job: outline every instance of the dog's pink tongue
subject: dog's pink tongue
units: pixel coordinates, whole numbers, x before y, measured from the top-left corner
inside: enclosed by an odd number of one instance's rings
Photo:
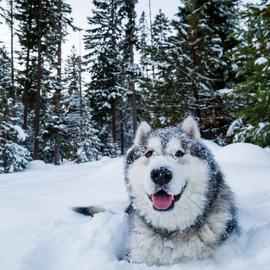
[[[165,210],[169,208],[173,202],[173,196],[171,195],[165,194],[161,194],[157,193],[152,195],[152,200],[153,204],[156,209]]]

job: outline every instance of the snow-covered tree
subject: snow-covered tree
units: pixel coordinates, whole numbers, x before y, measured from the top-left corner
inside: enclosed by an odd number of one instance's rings
[[[60,104],[61,94],[61,44],[67,32],[67,27],[71,25],[72,21],[69,16],[71,9],[69,5],[61,0],[32,0],[28,1],[22,0],[15,0],[16,10],[15,18],[19,22],[17,32],[21,48],[19,56],[19,60],[21,66],[18,78],[20,92],[22,96],[24,107],[23,127],[27,129],[33,125],[33,135],[29,132],[34,141],[34,145],[29,145],[30,148],[34,148],[33,158],[37,159],[43,157],[43,150],[40,144],[42,135],[53,136],[46,142],[50,141],[50,149],[53,149],[54,155],[54,162],[59,165],[61,132],[62,132]]]
[[[23,170],[31,159],[29,151],[23,146],[23,142],[25,141],[27,136],[21,127],[20,127],[18,119],[13,117],[10,109],[14,105],[13,100],[9,95],[12,95],[11,90],[11,61],[5,49],[5,47],[1,47],[0,50],[0,173],[5,173],[19,171]]]
[[[82,83],[81,78],[82,68],[81,57],[77,55],[75,48],[73,46],[71,53],[68,57],[65,69],[64,84],[64,99],[62,103],[64,114],[65,134],[64,138],[65,138],[64,148],[66,157],[76,161],[77,163],[90,161],[99,159],[100,157],[101,144],[98,130],[95,128],[96,124],[93,120],[89,103],[82,93]]]
[[[173,25],[177,33],[171,40],[172,46],[171,52],[172,61],[176,63],[175,70],[176,81],[178,85],[178,92],[185,100],[186,112],[191,113],[197,117],[202,129],[203,136],[212,139],[216,139],[224,134],[225,128],[228,123],[226,108],[217,91],[219,87],[224,87],[224,79],[226,68],[226,63],[224,59],[225,51],[223,40],[231,33],[231,17],[235,1],[228,1],[227,4],[223,1],[209,0],[210,1],[185,0],[179,10],[176,20],[173,21]],[[226,5],[232,9],[224,8]],[[224,13],[232,10],[230,14]],[[225,28],[228,28],[225,36]]]
[[[234,65],[237,71],[237,80],[240,81],[229,95],[230,102],[233,98],[232,106],[238,117],[237,121],[232,124],[229,135],[234,134],[234,141],[242,141],[254,143],[264,146],[270,146],[270,41],[270,6],[269,1],[261,1],[260,5],[248,5],[245,11],[242,15],[242,22],[243,26],[241,30],[238,34],[240,45],[235,48],[233,57],[235,61]]]
[[[93,110],[93,119],[98,125],[100,129],[100,137],[103,144],[103,148],[102,152],[107,153],[109,152],[108,148],[111,142],[116,143],[117,117],[117,107],[119,103],[123,98],[125,92],[122,86],[122,78],[123,74],[122,65],[121,44],[122,27],[121,23],[123,15],[122,10],[123,0],[93,0],[94,7],[92,16],[88,18],[89,29],[87,29],[84,38],[86,54],[84,58],[87,70],[90,74],[91,80],[87,87],[87,97],[90,101],[90,105]]]
[[[5,104],[8,98],[12,98],[12,89],[11,74],[11,62],[7,51],[5,46],[0,44],[0,88],[1,90],[0,94],[1,102],[0,104]]]
[[[149,42],[149,30],[147,24],[145,12],[143,11],[140,16],[136,31],[137,37],[137,39],[136,48],[139,53],[140,57],[140,64],[143,74],[141,74],[147,78],[148,78],[149,74],[149,54],[148,50]]]
[[[172,118],[175,113],[174,105],[179,106],[179,104],[176,105],[177,101],[174,96],[175,90],[172,83],[172,66],[169,62],[169,58],[168,58],[170,47],[168,43],[169,36],[171,35],[171,28],[169,20],[160,9],[159,12],[156,16],[152,25],[152,35],[150,44],[147,45],[143,57],[147,67],[150,67],[140,80],[141,86],[143,90],[143,97],[142,101],[143,113],[144,118],[149,120],[157,126],[162,126],[168,124],[172,124]]]

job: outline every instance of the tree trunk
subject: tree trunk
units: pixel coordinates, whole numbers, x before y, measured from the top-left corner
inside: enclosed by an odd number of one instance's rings
[[[37,88],[36,92],[35,109],[34,130],[34,148],[33,159],[35,160],[39,159],[39,143],[40,123],[40,116],[41,98],[40,100],[41,90],[42,70],[42,46],[41,42],[42,36],[41,22],[42,18],[42,4],[41,0],[38,0],[38,19],[37,23],[38,27],[38,40],[37,45],[38,51],[38,55],[37,76]]]
[[[128,38],[127,36],[128,42],[128,51],[129,55],[130,65],[134,65],[134,47],[135,39],[134,41],[135,27],[135,3],[132,1],[129,5],[128,13],[128,17],[130,28],[128,32]],[[137,127],[137,115],[136,96],[136,91],[134,77],[133,79],[134,75],[133,73],[130,77],[129,82],[129,87],[132,93],[131,100],[132,117],[133,127],[133,132],[135,136],[135,134]]]
[[[150,38],[151,48],[153,48],[153,34],[152,19],[152,13],[151,0],[148,0],[149,10],[149,15],[150,31]],[[155,77],[155,68],[153,64],[151,64],[152,71],[152,75],[154,79]]]
[[[197,117],[198,124],[201,125],[202,119],[201,110],[200,106],[201,106],[200,102],[199,89],[195,82],[193,80],[196,76],[196,71],[195,73],[194,70],[191,72],[191,76],[192,86],[193,96],[195,100],[195,113]],[[198,70],[200,64],[200,60],[198,57],[198,47],[196,44],[197,36],[197,32],[193,30],[191,35],[191,45],[190,49],[192,57],[193,65],[193,69]]]
[[[80,134],[79,134],[80,141],[82,144],[82,137],[83,121],[83,107],[82,90],[82,62],[81,55],[81,51],[80,49],[79,64],[79,88],[80,104],[80,131],[79,129]]]
[[[131,102],[132,112],[133,131],[134,135],[135,135],[137,128],[137,111],[136,98],[136,94],[135,83],[133,79],[131,79],[130,87],[132,92]]]
[[[11,45],[10,43],[11,49],[11,76],[12,90],[11,97],[13,100],[13,104],[12,113],[14,117],[16,115],[16,111],[14,107],[15,105],[16,96],[15,91],[14,74],[14,19],[13,4],[13,0],[10,0],[10,31],[11,37],[10,35],[11,41]]]
[[[55,94],[55,112],[58,119],[59,121],[61,116],[60,107],[61,92],[62,84],[61,71],[62,51],[62,27],[61,22],[62,4],[62,0],[58,0],[57,5],[57,34],[56,32],[57,38],[57,88]],[[59,131],[59,129],[56,129],[55,134],[55,139],[54,160],[54,164],[56,165],[60,165],[60,145],[61,141]]]
[[[121,153],[123,156],[125,148],[125,143],[124,128],[124,123],[123,114],[121,111],[121,115],[120,130],[120,139]]]
[[[31,22],[31,17],[29,16],[28,20],[28,24],[29,30],[27,34],[27,45],[26,64],[26,68],[25,81],[23,97],[24,108],[23,121],[23,127],[26,131],[28,127],[28,97],[30,85],[29,71],[30,61],[30,49],[29,38],[29,34],[31,30],[32,27]]]
[[[111,103],[112,109],[111,108],[112,118],[112,137],[114,144],[116,141],[116,104],[115,104],[116,102],[114,98]]]
[[[29,81],[29,66],[30,50],[28,46],[27,50],[26,63],[26,71],[25,82],[23,98],[24,107],[23,122],[23,127],[26,131],[28,127],[28,99]]]

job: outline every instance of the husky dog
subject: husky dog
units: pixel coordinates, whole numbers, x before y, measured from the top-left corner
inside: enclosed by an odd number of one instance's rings
[[[232,192],[226,184],[222,173],[212,154],[200,139],[200,132],[195,120],[190,115],[177,127],[153,130],[145,121],[141,123],[136,133],[133,145],[127,152],[125,170],[125,180],[130,199],[130,206],[127,211],[130,215],[131,225],[128,247],[128,260],[135,263],[145,263],[149,265],[167,265],[187,260],[204,258],[211,255],[218,246],[237,230],[236,210]]]

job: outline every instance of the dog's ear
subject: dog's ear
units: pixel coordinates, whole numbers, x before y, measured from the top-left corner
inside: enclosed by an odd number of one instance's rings
[[[192,116],[189,116],[185,118],[181,126],[183,130],[187,133],[190,138],[194,139],[198,139],[202,136],[200,136],[200,131],[198,125],[196,121]]]
[[[142,121],[137,129],[133,143],[135,144],[133,145],[138,145],[138,146],[143,143],[144,143],[148,134],[151,130],[151,126],[146,122],[144,120],[143,123]]]

